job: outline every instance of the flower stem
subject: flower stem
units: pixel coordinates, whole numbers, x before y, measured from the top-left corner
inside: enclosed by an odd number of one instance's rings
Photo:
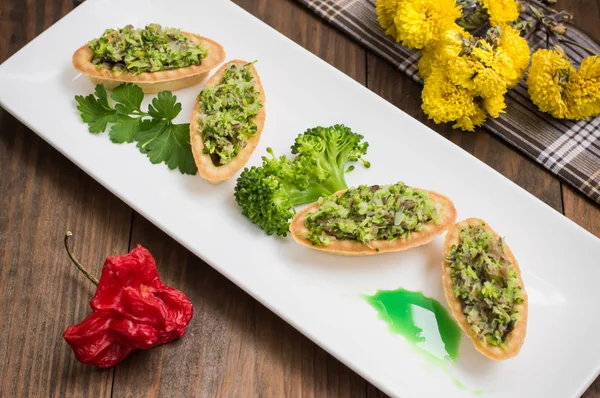
[[[538,21],[534,21],[533,25],[530,31],[525,34],[524,39],[528,41],[529,42],[532,37],[538,32],[540,22]]]
[[[555,12],[557,12],[556,11],[547,5],[540,1],[534,0],[525,0],[526,3],[534,4],[543,8],[546,7]]]
[[[573,45],[582,49],[587,52],[592,56],[599,55],[599,54],[588,48],[580,44],[575,41],[568,39],[563,36],[559,37],[558,36],[558,41],[563,42],[568,44]]]
[[[98,285],[98,279],[95,277],[88,271],[84,268],[74,255],[69,245],[69,239],[72,235],[72,231],[67,231],[64,240],[64,244],[67,252],[71,260],[77,267],[86,277],[89,280],[96,285]]]

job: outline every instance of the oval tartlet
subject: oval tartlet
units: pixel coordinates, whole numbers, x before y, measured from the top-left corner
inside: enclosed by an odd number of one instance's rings
[[[424,230],[416,232],[411,232],[410,238],[400,238],[392,241],[382,240],[372,240],[368,246],[358,241],[350,240],[341,240],[332,238],[331,243],[326,246],[315,245],[305,237],[308,231],[305,225],[306,216],[318,208],[318,202],[310,205],[295,215],[290,224],[290,231],[295,241],[302,245],[318,250],[328,252],[339,255],[352,256],[356,256],[373,255],[406,250],[415,247],[424,245],[430,242],[438,235],[449,229],[456,221],[457,214],[453,202],[447,197],[438,193],[431,191],[420,189],[418,191],[427,192],[430,199],[441,205],[438,223],[433,221],[429,222]],[[345,189],[336,193],[338,196],[344,193]]]
[[[225,52],[222,46],[213,40],[189,32],[181,32],[192,41],[202,44],[207,51],[206,57],[202,60],[201,64],[185,67],[154,72],[144,72],[136,75],[131,73],[120,73],[103,68],[99,68],[91,62],[93,58],[93,52],[87,43],[80,48],[73,54],[72,61],[74,68],[81,73],[86,75],[94,84],[102,84],[110,90],[123,83],[134,83],[142,88],[144,93],[154,93],[165,90],[174,91],[196,84],[205,79],[210,71],[225,60]]]
[[[198,170],[199,175],[212,183],[219,183],[231,178],[242,168],[243,168],[258,145],[265,121],[266,116],[265,103],[265,94],[258,74],[253,64],[250,68],[255,84],[255,89],[259,92],[262,105],[263,105],[254,119],[257,129],[256,134],[248,139],[246,147],[240,150],[232,161],[224,165],[215,165],[209,154],[203,153],[204,145],[204,140],[200,131],[199,126],[198,117],[201,112],[201,104],[198,99],[192,111],[190,126],[190,142],[193,154]],[[220,82],[225,71],[228,67],[234,64],[246,65],[248,62],[241,60],[232,60],[223,65],[206,83],[205,87],[215,86]]]
[[[462,228],[469,226],[481,226],[487,231],[493,234],[496,239],[500,237],[485,221],[475,218],[470,218],[458,223],[449,230],[446,236],[444,247],[444,260],[442,263],[442,280],[445,296],[454,317],[463,331],[472,341],[475,347],[480,353],[489,358],[495,360],[504,360],[516,356],[519,352],[525,339],[528,313],[528,299],[517,260],[512,252],[506,243],[504,243],[504,251],[507,257],[510,261],[519,280],[518,286],[522,289],[523,295],[523,303],[515,306],[516,310],[520,313],[520,319],[516,322],[513,330],[507,335],[504,343],[505,348],[489,344],[487,341],[482,341],[475,336],[471,329],[466,316],[462,310],[462,305],[459,299],[453,294],[453,284],[450,265],[445,261],[453,245],[458,245]]]

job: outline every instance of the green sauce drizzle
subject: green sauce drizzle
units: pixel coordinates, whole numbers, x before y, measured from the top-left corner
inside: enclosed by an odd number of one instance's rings
[[[461,330],[445,308],[436,300],[426,297],[420,292],[414,292],[400,288],[392,291],[378,291],[374,296],[364,296],[367,302],[379,312],[379,318],[385,321],[393,333],[401,335],[410,343],[421,351],[438,359],[449,359],[453,361],[458,357],[458,350],[461,337]]]
[[[402,336],[411,344],[427,354],[437,359],[448,359],[455,361],[458,356],[458,348],[461,336],[461,330],[445,308],[437,301],[424,295],[420,292],[414,292],[400,288],[396,290],[380,290],[372,296],[364,296],[368,303],[379,312],[379,318],[386,321],[391,331]]]
[[[458,357],[458,351],[462,333],[460,328],[445,308],[437,301],[424,295],[420,292],[411,291],[401,288],[394,290],[379,290],[373,296],[361,295],[379,314],[379,318],[386,322],[391,332],[402,336],[413,346],[446,374],[459,389],[469,391],[468,387],[451,375],[445,361],[450,360],[455,362]],[[481,390],[470,390],[473,394],[479,396],[485,393]]]

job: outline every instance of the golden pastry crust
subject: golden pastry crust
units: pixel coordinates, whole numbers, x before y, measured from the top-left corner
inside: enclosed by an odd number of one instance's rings
[[[225,60],[225,52],[222,46],[213,40],[194,34],[186,32],[181,32],[193,41],[202,44],[207,51],[207,55],[200,64],[182,68],[153,72],[146,72],[135,75],[131,73],[119,73],[103,68],[99,69],[91,62],[93,58],[93,52],[87,43],[80,48],[73,54],[72,61],[74,68],[81,73],[87,75],[94,84],[104,84],[106,88],[110,90],[123,83],[134,83],[140,86],[144,93],[154,93],[165,90],[174,91],[196,84],[205,79],[210,71]]]
[[[456,221],[457,214],[454,204],[448,197],[432,191],[420,190],[428,193],[430,199],[437,203],[441,204],[440,216],[437,224],[431,221],[424,230],[416,232],[412,232],[410,238],[397,239],[393,241],[381,240],[375,240],[371,242],[369,246],[357,241],[332,239],[330,244],[326,246],[315,245],[305,237],[308,231],[305,225],[306,216],[318,208],[319,204],[315,203],[302,210],[295,215],[290,225],[290,230],[293,237],[299,244],[315,249],[339,255],[352,256],[356,256],[373,255],[401,251],[426,244],[430,242],[438,235],[449,229]],[[341,195],[346,190],[342,190],[335,194]]]
[[[453,245],[457,245],[459,242],[460,233],[463,228],[469,226],[482,226],[485,230],[491,232],[497,239],[499,236],[485,221],[475,218],[470,218],[456,224],[447,232],[444,248],[444,260],[442,263],[442,280],[446,299],[451,309],[453,315],[461,328],[472,341],[475,347],[480,353],[489,358],[495,360],[503,360],[516,356],[519,352],[523,344],[526,335],[526,331],[528,314],[528,299],[518,263],[512,252],[505,242],[504,247],[505,253],[512,264],[519,280],[519,285],[523,292],[523,303],[516,306],[516,310],[520,313],[521,317],[516,323],[514,328],[507,336],[505,342],[505,348],[490,345],[485,341],[479,340],[472,332],[466,316],[462,311],[462,305],[459,299],[454,296],[453,289],[453,285],[450,265],[445,261]]]
[[[260,94],[260,99],[263,105],[254,119],[257,129],[256,134],[248,139],[247,145],[242,149],[232,161],[224,165],[215,166],[209,154],[203,153],[204,145],[204,141],[200,131],[198,117],[201,111],[200,101],[197,100],[192,112],[190,124],[190,140],[192,151],[198,170],[200,176],[212,183],[219,183],[233,177],[247,162],[259,143],[260,137],[266,120],[265,95],[260,78],[253,64],[250,70],[255,80],[255,88]],[[234,64],[246,65],[249,62],[241,60],[232,60],[223,65],[209,80],[204,87],[214,86],[221,81],[223,74],[228,67]]]

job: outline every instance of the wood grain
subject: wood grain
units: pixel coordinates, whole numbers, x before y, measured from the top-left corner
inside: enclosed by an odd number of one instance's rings
[[[120,201],[6,112],[0,109],[0,318],[2,322],[0,329],[0,396],[79,396],[110,397],[114,370],[102,371],[79,364],[62,338],[62,332],[70,324],[81,321],[89,311],[88,302],[94,291],[93,286],[82,277],[68,259],[62,245],[66,228],[73,229],[75,249],[91,272],[98,274],[105,256],[126,251],[129,238],[132,211]],[[72,9],[71,1],[0,1],[0,63]]]
[[[0,110],[0,306],[0,358],[0,396],[79,396],[102,397],[114,396],[333,397],[385,397],[383,393],[350,370],[156,228],[101,187],[7,113]],[[163,280],[185,292],[194,304],[195,314],[186,336],[177,342],[133,355],[113,370],[101,371],[79,364],[60,335],[65,327],[82,319],[88,312],[87,302],[94,290],[68,261],[62,247],[62,235],[67,227],[73,229],[75,251],[92,272],[98,273],[106,255],[127,252],[131,245],[141,243],[154,253]],[[251,13],[454,142],[595,234],[600,237],[600,209],[569,187],[562,187],[556,178],[486,131],[464,133],[431,124],[419,108],[420,86],[377,57],[372,55],[292,0],[233,0]],[[71,9],[79,1],[63,0],[2,0],[0,4],[0,61],[4,60]],[[582,29],[599,40],[600,0],[559,0],[559,5],[574,12]],[[584,398],[600,398],[600,379],[585,393]]]
[[[195,312],[187,335],[177,342],[133,355],[116,368],[113,397],[156,396],[246,397],[250,396],[273,397],[295,397],[348,396],[365,397],[366,382],[287,324],[226,279],[164,234],[137,213],[134,219],[132,243],[140,243],[151,250],[155,257],[163,281],[184,291],[193,302]]]
[[[69,261],[62,244],[65,231],[70,228],[75,234],[74,240],[75,250],[91,272],[98,275],[105,256],[126,251],[131,221],[131,210],[3,110],[0,114],[0,217],[0,316],[2,320],[0,346],[0,396],[71,396],[75,395],[110,396],[113,370],[99,371],[76,361],[69,347],[62,338],[62,332],[69,325],[81,321],[89,311],[88,302],[94,292],[93,287]]]
[[[163,280],[181,289],[190,296],[196,312],[190,326],[190,335],[173,345],[169,345],[135,356],[116,368],[113,393],[115,397],[173,394],[175,390],[179,396],[197,395],[207,397],[217,396],[306,397],[365,397],[368,383],[354,373],[208,266],[136,214],[133,226],[132,242],[140,242],[156,254]],[[326,25],[295,2],[286,0],[238,0],[237,3],[273,27],[355,79],[364,84],[366,80],[365,51]]]

